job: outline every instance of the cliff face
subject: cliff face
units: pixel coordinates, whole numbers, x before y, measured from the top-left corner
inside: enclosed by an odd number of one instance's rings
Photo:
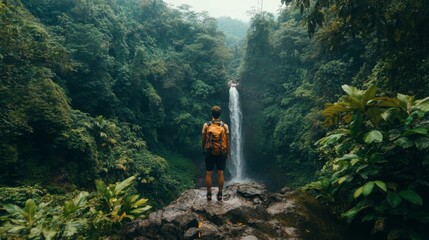
[[[205,188],[195,189],[186,191],[175,201],[163,209],[153,213],[146,219],[133,221],[123,229],[123,239],[240,239],[244,240],[263,239],[316,239],[320,240],[343,239],[366,239],[353,233],[341,222],[329,215],[328,211],[318,204],[316,200],[304,193],[294,192],[284,189],[278,193],[269,193],[263,185],[254,183],[236,184],[225,187],[223,201],[217,201],[214,195],[212,202],[207,201]],[[214,187],[213,194],[218,193]]]

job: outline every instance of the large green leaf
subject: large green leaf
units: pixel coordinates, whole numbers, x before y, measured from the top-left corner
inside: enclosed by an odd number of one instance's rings
[[[322,113],[325,118],[325,120],[323,124],[326,128],[327,127],[337,124],[338,119],[340,114],[344,112],[348,112],[352,110],[349,105],[341,102],[338,102],[338,103],[327,105],[326,106]]]
[[[347,135],[348,133],[348,132],[346,133],[338,133],[329,135],[323,138],[322,138],[315,143],[317,145],[322,145],[320,146],[325,147],[335,143],[343,137]]]
[[[363,96],[363,100],[365,103],[369,101],[370,99],[375,98],[377,90],[378,89],[374,86],[376,85],[371,85],[368,89],[364,91]]]
[[[357,173],[359,173],[364,171],[370,166],[368,164],[364,164],[360,166],[354,171]]]
[[[351,110],[350,108],[351,107],[346,104],[342,102],[338,102],[333,104],[328,104],[325,106],[325,110],[321,113],[325,116],[337,115],[338,114],[343,112],[347,112]]]
[[[426,113],[427,112],[429,112],[429,102],[425,102],[425,103],[420,104],[417,106],[415,106],[415,108],[422,111]]]
[[[346,212],[341,214],[341,216],[347,218],[347,221],[350,223],[359,212],[368,207],[367,205],[359,204],[354,207],[350,209]]]
[[[34,223],[34,219],[36,210],[36,205],[34,200],[32,199],[28,199],[25,204],[25,206],[23,210],[26,212],[26,219],[30,226]]]
[[[81,192],[71,201],[66,201],[64,205],[63,210],[66,215],[71,214],[82,208],[86,207],[87,199],[87,198],[89,195],[89,193],[87,192]]]
[[[385,97],[378,97],[372,99],[367,102],[367,105],[377,107],[400,107],[400,103],[398,99],[397,98]]]
[[[361,161],[358,159],[352,159],[350,162],[351,165],[353,166],[357,163]]]
[[[116,195],[117,195],[121,194],[124,189],[131,185],[136,178],[135,176],[132,176],[128,178],[121,182],[116,185],[114,190],[115,194]]]
[[[386,198],[387,201],[392,208],[394,208],[398,206],[402,201],[402,199],[400,195],[398,193],[394,192],[388,192]]]
[[[134,203],[132,207],[136,208],[134,207],[139,207],[147,203],[148,199],[143,198]]]
[[[342,85],[341,88],[350,96],[355,97],[361,95],[362,95],[363,92],[355,87],[353,86],[346,85]]]
[[[419,128],[417,128],[406,131],[403,134],[403,136],[407,136],[416,134],[423,135],[427,135],[428,133],[428,129],[421,127]]]
[[[23,209],[16,205],[10,204],[5,204],[3,207],[9,214],[14,215],[19,214],[24,217],[26,217],[26,213]]]
[[[23,230],[26,229],[26,226],[18,225],[20,226],[14,226],[7,230],[9,231],[6,232],[11,233],[19,233]]]
[[[383,140],[383,136],[381,132],[377,130],[374,130],[367,133],[364,138],[364,141],[369,144],[373,142],[378,143],[382,142]]]
[[[401,108],[390,108],[386,110],[381,114],[381,116],[384,120],[388,120],[395,117],[396,116],[400,115],[400,111],[401,112],[399,109]]]
[[[385,192],[387,192],[387,187],[386,183],[382,182],[384,181],[377,180],[373,182],[381,189]]]
[[[85,207],[89,193],[84,191],[82,192],[80,192],[77,197],[76,196],[74,200],[73,200],[76,206],[80,207],[78,208]]]
[[[369,100],[375,97],[377,89],[374,85],[370,87],[366,90],[360,90],[352,86],[346,85],[342,85],[342,89],[349,95],[343,98],[343,102],[347,103],[352,109],[350,110],[354,110],[359,109],[363,110],[365,106]]]
[[[412,146],[413,146],[413,142],[411,141],[406,137],[402,137],[398,139],[397,139],[394,143],[399,146],[403,148],[404,149],[408,148]]]
[[[137,194],[133,194],[135,195],[128,196],[125,201],[126,204],[131,205],[135,203],[137,200],[138,202],[138,200],[140,196]]]
[[[100,195],[107,200],[111,198],[112,196],[112,194],[104,182],[100,180],[96,180],[95,182],[97,191],[99,195]]]
[[[406,112],[409,114],[411,113],[411,109],[413,105],[414,101],[414,97],[398,93],[397,95],[397,99],[399,100],[401,108]]]
[[[349,96],[346,96],[341,100],[349,106],[349,111],[359,110],[363,110],[365,105],[365,103],[362,99],[354,97]]]
[[[400,191],[399,194],[401,197],[413,204],[421,206],[423,204],[423,200],[419,194],[414,191],[410,189],[408,189],[406,190]]]
[[[338,184],[340,185],[344,182],[349,178],[348,174],[347,176],[344,176],[338,179],[337,180]]]
[[[362,193],[363,189],[363,186],[362,186],[358,188],[357,188],[354,193],[354,198],[358,198]]]
[[[425,98],[420,100],[416,100],[415,103],[414,109],[418,109],[424,112],[428,112],[429,110],[429,97],[427,97]]]
[[[130,213],[134,214],[135,215],[139,215],[146,211],[147,211],[152,208],[150,207],[152,206],[146,205],[148,206],[140,207],[136,208],[131,211]]]
[[[362,194],[365,196],[369,196],[367,195],[371,194],[372,191],[374,186],[374,182],[372,181],[367,182],[363,187],[362,192]]]

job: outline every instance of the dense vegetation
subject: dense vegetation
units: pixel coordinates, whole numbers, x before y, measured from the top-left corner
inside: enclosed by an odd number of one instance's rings
[[[427,239],[429,218],[429,133],[428,115],[429,66],[429,2],[424,0],[363,1],[337,0],[281,0],[286,6],[277,18],[263,11],[253,16],[241,50],[245,24],[226,18],[216,20],[203,13],[193,12],[186,6],[171,10],[160,0],[40,0],[36,1],[0,0],[0,176],[1,232],[11,237],[74,239],[79,236],[96,238],[117,233],[123,222],[145,214],[150,205],[156,208],[163,206],[185,189],[193,186],[196,172],[201,162],[199,138],[202,124],[209,116],[208,108],[215,104],[227,106],[227,82],[229,78],[239,78],[244,114],[244,148],[249,174],[273,186],[303,186],[334,207],[333,211],[355,225],[361,223],[379,239]]]
[[[77,189],[93,192],[97,179],[111,184],[133,176],[138,179],[129,191],[138,193],[149,199],[150,206],[159,207],[171,201],[186,188],[193,187],[196,173],[196,166],[191,159],[200,160],[199,138],[202,124],[209,118],[209,107],[215,104],[227,106],[227,73],[232,55],[225,43],[225,35],[218,31],[216,21],[205,14],[196,13],[184,8],[177,10],[170,9],[161,1],[141,0],[113,1],[102,0],[92,1],[47,0],[37,1],[1,0],[0,8],[0,186],[31,186],[35,184],[43,186],[45,195],[71,193]],[[15,203],[24,208],[22,198],[33,198],[33,194],[27,194],[31,189],[11,194],[12,188],[0,192],[16,197],[0,204]],[[26,210],[48,211],[45,206],[47,199],[26,202]],[[76,231],[71,231],[71,235],[63,235],[64,238],[73,238]],[[30,227],[22,229],[24,234],[34,230]],[[40,237],[37,231],[33,238]],[[63,233],[57,231],[57,237]]]
[[[215,19],[189,11],[170,10],[160,1],[12,1],[1,2],[1,73],[1,170],[0,175],[1,183],[11,185],[26,183],[50,183],[54,181],[67,181],[79,187],[92,187],[95,179],[100,177],[111,182],[138,173],[140,180],[150,183],[153,178],[162,179],[156,188],[160,192],[173,192],[176,185],[184,186],[189,183],[177,184],[164,173],[168,170],[165,160],[155,154],[167,155],[165,148],[190,156],[199,150],[198,139],[199,127],[206,119],[208,115],[205,110],[212,104],[225,104],[226,73],[230,57],[229,49],[224,46],[224,35],[217,31]]]
[[[429,30],[428,19],[429,3],[424,1],[337,1],[286,0],[282,2],[288,5],[276,20],[270,13],[261,13],[254,16],[248,34],[244,57],[239,70],[244,102],[245,153],[254,174],[273,182],[283,181],[290,185],[301,185],[313,180],[306,188],[315,191],[320,198],[332,204],[334,210],[352,223],[363,222],[376,239],[428,239],[428,233],[424,226],[428,224],[428,154],[429,150],[427,100],[429,85]],[[267,171],[272,173],[269,178],[259,173]],[[280,167],[280,173],[273,170]]]
[[[83,191],[64,197],[72,197],[70,201],[44,194],[43,190],[31,188],[31,195],[37,199],[30,198],[23,204],[18,201],[19,205],[12,204],[6,204],[2,206],[7,213],[3,218],[5,222],[0,228],[0,235],[9,239],[97,239],[107,236],[115,237],[115,234],[121,230],[122,223],[128,220],[133,220],[139,217],[144,217],[144,213],[151,208],[146,204],[149,199],[139,198],[139,194],[132,194],[130,188],[137,177],[133,176],[121,182],[107,186],[104,182],[99,180],[96,182],[97,192],[90,193]],[[13,189],[3,188],[2,190],[12,194],[22,192],[28,189]],[[15,202],[17,197],[8,196]]]
[[[376,97],[377,89],[373,85],[364,91],[345,85],[342,89],[348,94],[335,104],[327,106],[323,113],[326,119],[324,123],[327,126],[337,125],[338,127],[323,138],[318,141],[319,148],[326,156],[327,160],[323,168],[319,180],[307,186],[318,191],[321,198],[328,201],[341,203],[338,209],[348,221],[358,220],[373,224],[372,232],[381,238],[396,239],[400,238],[425,239],[429,236],[424,226],[428,223],[428,207],[423,203],[428,200],[429,162],[428,156],[429,148],[428,120],[429,104],[429,97],[419,100],[411,96],[399,94],[395,97],[380,96]]]

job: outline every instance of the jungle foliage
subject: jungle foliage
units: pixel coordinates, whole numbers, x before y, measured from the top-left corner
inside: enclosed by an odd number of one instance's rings
[[[268,182],[282,180],[284,184],[299,186],[314,180],[309,188],[316,189],[321,198],[330,202],[337,213],[352,223],[363,222],[374,234],[374,239],[427,239],[427,231],[424,227],[428,220],[427,195],[428,178],[427,160],[428,154],[427,95],[429,88],[429,33],[428,16],[429,6],[427,1],[353,1],[291,0],[282,2],[287,4],[278,18],[264,12],[254,15],[247,37],[244,56],[239,70],[244,109],[245,152],[253,174],[261,173],[261,165],[266,171],[281,170],[282,174],[271,174],[269,178],[259,175]],[[343,97],[341,85],[348,95]],[[324,111],[324,103],[337,103],[327,105]]]
[[[26,200],[23,207],[13,204],[5,204],[1,207],[6,213],[1,218],[0,235],[9,239],[98,239],[105,236],[116,238],[123,224],[128,221],[140,217],[144,217],[144,213],[151,208],[147,203],[148,199],[142,198],[137,194],[133,194],[132,185],[135,181],[136,177],[132,176],[121,182],[107,185],[101,180],[96,181],[97,191],[91,194],[85,191],[72,193],[68,196],[60,197],[47,194],[37,200],[30,198]],[[20,199],[10,199],[16,203]],[[16,196],[20,196],[19,192]]]
[[[355,221],[369,222],[372,226],[372,232],[388,239],[425,239],[429,236],[425,226],[429,223],[427,202],[429,198],[428,191],[429,173],[429,97],[418,100],[411,96],[399,94],[395,97],[376,96],[377,89],[373,86],[364,91],[344,84],[343,88],[347,95],[342,97],[339,101],[331,105],[327,105],[323,113],[325,117],[324,125],[336,127],[316,143],[327,159],[318,181],[308,184],[307,188],[317,190],[320,198],[330,202],[337,202],[337,211],[342,212],[342,216],[350,222]]]
[[[246,41],[245,53],[239,71],[240,80],[243,87],[244,114],[245,148],[252,166],[259,166],[258,159],[265,159],[267,166],[283,166],[283,170],[291,177],[287,181],[293,184],[305,183],[322,166],[313,144],[324,135],[326,130],[322,126],[322,117],[320,113],[324,103],[333,102],[342,95],[340,86],[344,84],[359,86],[376,85],[384,95],[394,95],[398,92],[424,99],[429,89],[428,55],[429,30],[427,24],[429,7],[427,1],[297,1],[283,1],[288,4],[277,19],[268,13],[258,13],[253,17]],[[322,19],[315,21],[316,15]]]
[[[243,108],[244,147],[249,175],[276,187],[307,185],[351,223],[364,222],[377,239],[428,239],[428,150],[429,34],[429,1],[421,0],[364,1],[350,0],[281,0],[286,6],[277,18],[266,12],[255,13],[248,30],[243,51],[241,52],[239,36],[227,31],[233,25],[243,30],[243,24],[226,19],[215,20],[204,13],[193,12],[186,5],[172,10],[159,0],[0,0],[0,185],[5,186],[0,193],[2,232],[10,238],[75,238],[79,236],[98,237],[119,229],[122,222],[137,217],[148,209],[146,203],[158,209],[194,183],[195,166],[190,159],[200,159],[200,127],[210,116],[207,110],[213,105],[227,106],[227,78],[238,77]],[[43,187],[27,188],[22,186],[35,184]],[[219,30],[218,25],[226,31],[226,35]],[[69,193],[67,201],[60,198]],[[115,190],[124,187],[124,192]]]
[[[95,181],[116,182],[135,176],[137,180],[133,188],[149,199],[151,205],[158,208],[171,201],[185,189],[192,187],[196,172],[191,158],[200,157],[199,140],[201,126],[209,117],[208,108],[215,104],[227,106],[226,86],[228,69],[231,57],[230,49],[225,45],[225,35],[218,30],[215,19],[203,13],[197,13],[184,8],[170,10],[163,1],[142,0],[113,1],[101,0],[94,1],[44,0],[36,1],[0,0],[0,186],[40,185],[52,194],[63,194],[79,189],[91,191],[96,189]]]
[[[170,202],[184,190],[194,186],[196,168],[191,158],[200,158],[199,139],[201,126],[209,117],[208,108],[215,104],[225,106],[227,99],[226,92],[227,74],[232,71],[230,47],[237,47],[237,38],[229,48],[225,44],[225,36],[217,29],[217,22],[206,14],[193,12],[186,8],[170,9],[161,1],[144,0],[110,1],[101,0],[93,1],[46,0],[38,1],[0,0],[0,186],[9,186],[2,197],[2,235],[10,238],[53,239],[97,238],[118,230],[122,221],[140,216],[143,211],[126,207],[131,204],[144,204],[134,195],[120,195],[102,182],[117,182],[131,178],[136,179],[129,192],[139,193],[149,200],[151,206],[159,208]],[[76,195],[76,206],[54,200],[65,194]],[[32,191],[22,186],[43,186]],[[83,189],[89,193],[78,194],[75,189]],[[74,208],[66,214],[64,208]],[[92,232],[98,236],[88,236]]]

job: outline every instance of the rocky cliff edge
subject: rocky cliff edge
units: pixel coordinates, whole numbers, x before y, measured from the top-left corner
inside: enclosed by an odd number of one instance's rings
[[[238,239],[243,240],[266,239],[309,239],[325,240],[338,239],[362,239],[350,230],[347,225],[330,215],[328,211],[312,197],[305,193],[297,191],[293,192],[286,188],[282,189],[279,193],[270,193],[264,185],[256,183],[247,183],[245,184],[234,184],[227,186],[224,190],[224,201],[217,201],[215,195],[212,201],[207,201],[205,188],[185,191],[179,198],[163,209],[152,213],[146,219],[136,220],[126,225],[122,233],[123,239],[133,239],[137,240],[144,239]],[[217,188],[213,188],[214,196],[217,192]]]

